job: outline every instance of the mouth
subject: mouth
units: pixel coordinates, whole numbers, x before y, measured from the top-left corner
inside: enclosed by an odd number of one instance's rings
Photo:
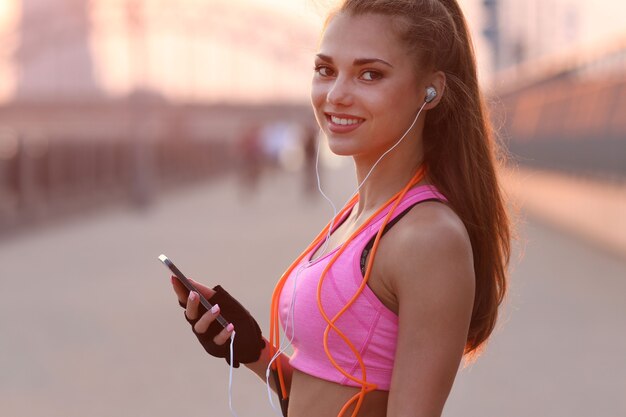
[[[328,122],[330,130],[335,133],[345,133],[353,130],[359,127],[365,120],[365,119],[350,115],[344,114],[325,113],[326,118]]]

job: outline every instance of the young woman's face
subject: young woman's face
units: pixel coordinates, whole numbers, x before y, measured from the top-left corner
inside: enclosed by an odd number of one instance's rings
[[[315,62],[315,71],[312,83],[311,97],[317,120],[327,137],[332,151],[337,154],[376,158],[392,146],[408,129],[424,100],[426,86],[421,84],[416,77],[414,62],[392,28],[393,18],[382,15],[371,14],[356,16],[341,13],[332,18],[323,35]],[[405,140],[410,140],[415,133],[411,133]]]

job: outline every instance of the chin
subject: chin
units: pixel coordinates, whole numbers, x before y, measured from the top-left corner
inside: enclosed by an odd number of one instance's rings
[[[330,148],[331,151],[334,155],[339,156],[345,157],[354,156],[354,152],[346,151],[346,150]]]
[[[329,148],[333,154],[340,156],[352,156],[360,152],[359,150],[350,139],[346,138],[338,138],[327,135],[327,143]]]

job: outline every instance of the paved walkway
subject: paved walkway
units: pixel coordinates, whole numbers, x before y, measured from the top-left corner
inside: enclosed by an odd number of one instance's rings
[[[120,208],[18,235],[0,243],[0,415],[15,417],[116,417],[229,416],[226,393],[228,369],[222,361],[209,359],[192,338],[170,291],[167,272],[156,258],[162,252],[169,256],[189,275],[208,283],[224,283],[258,318],[265,333],[268,328],[268,300],[277,277],[331,214],[324,201],[302,199],[298,176],[276,175],[264,179],[259,194],[244,198],[233,178],[172,193],[147,212],[128,211]],[[461,372],[447,406],[445,416],[482,417],[610,417],[626,415],[626,324],[626,261],[532,218],[522,223],[523,248],[517,243],[509,299],[493,341],[480,361]],[[240,417],[263,417],[272,415],[263,385],[250,372],[235,371],[234,404]],[[334,201],[344,201],[353,183],[351,169],[342,169],[324,182]]]
[[[527,213],[581,239],[585,240],[626,260],[626,181],[619,183],[600,182],[570,175],[559,174],[543,170],[518,169],[508,170],[503,177],[506,188],[509,193]]]

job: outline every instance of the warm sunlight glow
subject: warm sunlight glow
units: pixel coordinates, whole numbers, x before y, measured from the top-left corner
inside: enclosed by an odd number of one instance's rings
[[[35,84],[44,86],[56,96],[55,90],[81,84],[73,78],[59,84],[59,74],[67,75],[63,68],[84,67],[78,72],[87,90],[90,82],[108,95],[122,95],[135,88],[150,89],[173,99],[182,100],[262,101],[267,100],[304,101],[308,97],[312,59],[323,20],[337,0],[187,0],[180,2],[161,0],[82,0],[67,2],[34,0],[0,0],[0,102],[8,99],[17,87],[17,66],[25,65],[15,58],[28,59],[28,77],[41,77]],[[507,26],[509,39],[522,39],[528,49],[550,54],[582,44],[603,42],[626,32],[626,26],[613,16],[626,15],[626,2],[600,1],[606,5],[579,0],[533,0],[526,2],[502,0],[502,20]],[[491,70],[491,50],[482,33],[484,23],[483,2],[479,0],[459,0],[472,30],[481,76],[487,76]],[[31,26],[20,28],[22,3],[27,5],[25,14]],[[43,20],[36,18],[43,7],[51,18]],[[29,79],[28,84],[32,90],[33,80]]]
[[[14,78],[14,71],[10,62],[13,49],[17,39],[15,29],[18,17],[18,3],[15,1],[8,1],[4,0],[0,2],[0,102],[6,101],[11,95],[15,81]]]

